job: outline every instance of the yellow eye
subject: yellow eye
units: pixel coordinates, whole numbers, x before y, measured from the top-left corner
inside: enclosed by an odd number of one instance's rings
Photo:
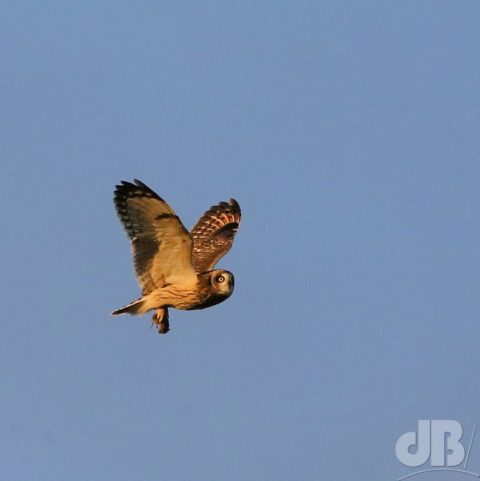
[[[223,275],[219,275],[216,280],[217,280],[217,282],[221,283],[225,281],[225,277]]]

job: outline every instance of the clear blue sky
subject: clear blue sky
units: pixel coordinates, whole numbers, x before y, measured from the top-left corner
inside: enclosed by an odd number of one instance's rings
[[[406,1],[117,2],[97,1],[6,2],[2,7],[0,117],[2,233],[1,257],[2,331],[0,338],[0,449],[2,478],[11,481],[244,481],[389,480],[410,472],[395,458],[394,443],[403,432],[415,430],[418,419],[455,419],[463,423],[467,437],[480,413],[480,276],[480,93],[480,4],[476,1]],[[236,273],[236,292],[227,302],[202,312],[171,311],[171,333],[160,337],[150,326],[150,316],[110,318],[108,312],[137,297],[139,291],[133,275],[128,242],[113,209],[112,194],[115,183],[137,177],[169,201],[188,227],[212,204],[235,196],[243,208],[244,220],[232,250],[219,265]],[[470,469],[480,471],[480,440],[473,447]]]

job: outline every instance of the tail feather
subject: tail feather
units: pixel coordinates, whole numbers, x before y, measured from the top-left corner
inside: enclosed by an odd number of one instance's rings
[[[145,311],[142,309],[144,306],[145,301],[144,298],[140,298],[134,301],[133,301],[125,306],[113,311],[111,314],[112,316],[119,315],[127,313],[134,315],[137,314],[143,314]]]

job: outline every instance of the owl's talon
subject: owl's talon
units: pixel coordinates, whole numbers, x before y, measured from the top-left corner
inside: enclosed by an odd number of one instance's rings
[[[152,318],[152,326],[155,325],[157,330],[159,334],[166,334],[169,330],[169,323],[168,308],[159,308],[155,313]]]

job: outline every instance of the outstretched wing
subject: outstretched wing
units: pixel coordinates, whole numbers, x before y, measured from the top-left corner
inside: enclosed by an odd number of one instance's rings
[[[132,243],[133,256],[135,272],[144,295],[159,287],[172,283],[195,282],[196,276],[192,263],[192,238],[178,217],[170,206],[151,189],[140,181],[135,179],[133,183],[122,181],[116,188],[114,194],[114,202],[119,217]]]
[[[204,272],[212,269],[219,259],[225,255],[230,249],[239,226],[241,218],[241,210],[237,201],[231,198],[229,202],[221,202],[217,205],[211,207],[199,220],[193,228],[191,232],[193,239],[193,264],[194,268],[197,273]]]

